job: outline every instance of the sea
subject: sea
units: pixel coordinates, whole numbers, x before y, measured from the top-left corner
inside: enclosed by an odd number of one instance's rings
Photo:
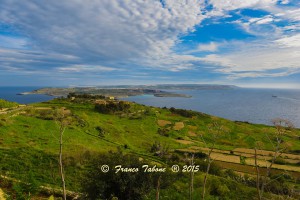
[[[166,90],[168,91],[176,93],[189,95],[192,98],[172,97],[157,97],[150,95],[133,96],[121,99],[150,106],[161,107],[172,107],[198,111],[212,115],[236,121],[243,121],[251,123],[260,124],[272,125],[272,120],[276,118],[281,118],[291,121],[295,127],[300,128],[300,89],[261,89],[239,88],[233,88],[235,89],[221,90]],[[0,98],[24,104],[47,101],[52,99],[55,97],[44,95],[18,95],[19,93],[31,91],[40,87],[0,87]]]
[[[0,99],[4,99],[10,101],[16,102],[22,104],[28,104],[33,103],[46,101],[50,100],[54,98],[53,96],[43,95],[37,94],[23,95],[19,95],[24,92],[28,92],[41,88],[39,87],[0,87]]]
[[[132,101],[146,105],[158,107],[172,107],[193,110],[220,117],[236,121],[243,121],[258,124],[272,125],[272,120],[278,118],[289,120],[295,127],[300,128],[300,90],[292,89],[260,89],[238,88],[237,89],[221,90],[172,90],[172,92],[193,96],[190,98],[168,97],[155,97],[151,95],[134,96],[126,98],[123,100]]]

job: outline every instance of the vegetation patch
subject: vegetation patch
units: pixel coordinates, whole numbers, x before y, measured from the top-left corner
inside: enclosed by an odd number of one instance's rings
[[[218,153],[213,152],[211,155],[211,158],[215,160],[222,161],[224,161],[234,163],[240,163],[240,157],[238,156],[230,155],[226,154]]]
[[[176,140],[176,142],[186,145],[193,144],[194,142],[186,140]]]
[[[0,99],[0,112],[1,110],[1,109],[6,108],[10,108],[17,107],[19,104],[15,102],[10,102],[3,99]]]
[[[184,123],[182,122],[175,122],[175,124],[173,128],[173,129],[177,131],[183,129],[184,127]]]
[[[188,131],[188,135],[192,137],[196,137],[198,135],[196,133],[192,131]]]
[[[255,177],[254,148],[259,141],[260,149],[257,153],[257,160],[261,174],[266,174],[266,164],[270,164],[273,154],[273,147],[266,135],[270,135],[271,141],[277,141],[272,137],[276,131],[276,127],[238,122],[238,123],[192,111],[187,111],[179,109],[165,109],[150,107],[133,103],[127,103],[116,100],[79,94],[75,98],[74,94],[66,98],[54,99],[48,102],[33,104],[19,111],[17,107],[11,108],[11,112],[0,115],[0,175],[11,177],[16,186],[6,184],[0,179],[0,186],[7,194],[16,199],[16,195],[29,194],[30,188],[24,189],[27,185],[17,185],[18,181],[35,183],[39,186],[47,186],[51,192],[62,186],[58,171],[59,145],[59,131],[57,110],[61,110],[63,115],[68,116],[61,121],[66,122],[63,137],[63,151],[62,162],[64,166],[67,190],[90,195],[88,199],[101,199],[117,197],[122,199],[155,199],[158,191],[161,199],[173,200],[190,199],[190,195],[195,199],[202,199],[204,177],[207,178],[205,199],[254,199],[256,195],[255,179],[245,177],[248,173]],[[282,143],[289,143],[288,149],[284,150],[280,158],[284,160],[276,159],[267,182],[272,182],[268,185],[264,198],[269,199],[283,198],[285,194],[299,200],[291,192],[299,183],[299,155],[288,153],[293,152],[297,153],[300,146],[300,141],[294,138],[300,134],[299,129],[290,129],[285,131]],[[123,161],[126,165],[134,167],[144,164],[162,166],[167,166],[170,170],[172,165],[179,165],[181,169],[186,165],[193,163],[199,167],[199,171],[194,173],[194,179],[190,178],[193,173],[149,174],[107,174],[101,173],[101,165],[108,163],[111,169],[118,163]],[[190,194],[191,180],[194,180],[194,193]],[[56,193],[49,192],[48,197],[52,194],[57,197]],[[245,174],[237,174],[236,170]],[[208,165],[210,169],[206,175]],[[282,160],[289,161],[283,164]],[[283,177],[274,177],[279,174]],[[268,163],[264,162],[266,158]]]
[[[1,188],[0,189],[0,200],[5,200],[5,198],[6,200],[5,195]]]
[[[157,122],[158,126],[163,127],[167,125],[173,124],[172,123],[172,122],[165,120],[158,120]]]

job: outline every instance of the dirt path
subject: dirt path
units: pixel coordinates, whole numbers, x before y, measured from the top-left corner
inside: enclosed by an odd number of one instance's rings
[[[26,106],[22,106],[22,107],[13,108],[9,110],[5,110],[0,112],[0,114],[6,114],[11,113],[17,111],[24,110],[22,109],[26,108]]]
[[[22,106],[20,107],[19,107],[11,109],[8,110],[8,109],[0,111],[0,115],[3,114],[3,115],[6,114],[12,113],[17,111],[21,111],[25,109],[31,108],[35,110],[52,110],[52,108],[50,107],[38,107],[26,106]]]
[[[4,196],[4,193],[0,187],[0,200],[6,200]]]

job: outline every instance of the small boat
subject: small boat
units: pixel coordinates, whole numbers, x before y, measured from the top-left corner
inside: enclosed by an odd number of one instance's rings
[[[272,95],[272,97],[276,98],[277,96],[276,95]]]

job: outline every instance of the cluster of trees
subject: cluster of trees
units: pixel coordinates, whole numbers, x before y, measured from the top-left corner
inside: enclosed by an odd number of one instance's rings
[[[107,154],[103,154],[98,156],[91,160],[87,168],[82,185],[83,192],[87,195],[87,199],[129,199],[134,200],[145,199],[146,195],[152,191],[156,191],[156,193],[159,193],[159,189],[164,189],[171,185],[176,179],[177,173],[165,172],[145,173],[140,167],[146,163],[140,160],[138,156],[130,154],[124,154],[120,149],[116,152],[110,152]],[[116,173],[114,169],[116,165],[121,165],[127,168],[137,168],[141,169],[137,172],[131,173]],[[104,165],[108,165],[111,169],[106,173],[102,172],[100,168]]]
[[[148,162],[140,159],[137,155],[131,154],[124,154],[121,150],[99,155],[90,160],[82,181],[82,191],[86,199],[131,199],[135,200],[146,199],[182,199],[185,195],[187,199],[214,199],[218,197],[222,199],[248,199],[255,196],[256,192],[254,188],[255,183],[252,182],[252,188],[245,187],[240,176],[236,174],[231,170],[223,170],[212,162],[209,171],[210,176],[207,180],[207,184],[204,186],[203,177],[209,164],[206,160],[207,156],[203,154],[187,154],[189,155],[177,154],[181,158],[176,161],[168,160],[169,165],[166,172],[145,173],[140,167]],[[196,174],[194,179],[194,172],[184,172],[173,173],[170,169],[173,164],[178,164],[181,166],[185,164],[198,164],[201,172]],[[121,164],[125,168],[139,168],[140,170],[135,173],[115,173],[114,167]],[[167,147],[157,142],[151,146],[151,152],[156,152],[167,151]],[[111,169],[106,173],[102,172],[101,167],[107,164]],[[207,190],[202,197],[203,191],[203,185]]]
[[[74,93],[69,93],[67,97],[69,98],[73,97],[77,98],[92,99],[103,99],[107,98],[103,95],[93,95],[84,93],[82,94],[75,93],[73,92]]]
[[[173,107],[172,106],[169,110],[174,114],[176,114],[181,115],[181,116],[190,118],[194,116],[198,115],[198,113],[194,111],[182,109],[177,109]]]
[[[125,112],[123,111],[128,111],[130,108],[130,104],[126,103],[122,101],[114,102],[110,102],[110,101],[103,104],[96,104],[95,106],[95,110],[98,112],[106,114],[110,113],[114,113],[120,111]]]

